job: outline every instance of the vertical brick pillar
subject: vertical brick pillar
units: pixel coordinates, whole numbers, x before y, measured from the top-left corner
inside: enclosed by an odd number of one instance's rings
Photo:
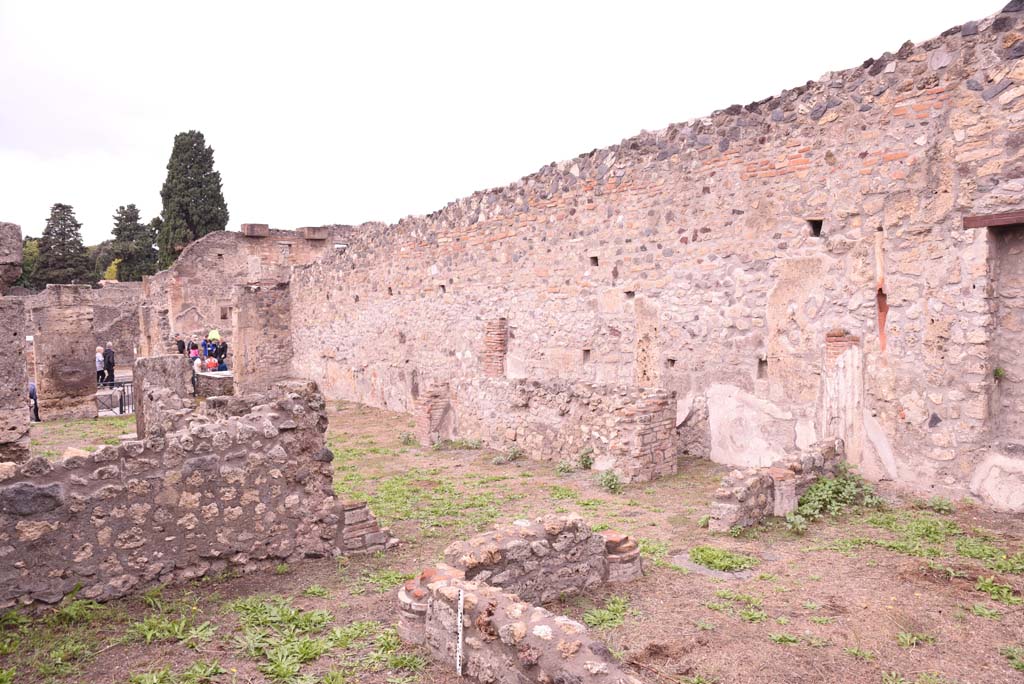
[[[503,377],[505,373],[505,360],[508,348],[508,323],[506,318],[499,318],[486,323],[484,339],[483,364],[484,375],[492,377]]]
[[[860,337],[842,329],[835,329],[826,333],[825,346],[825,356],[826,366],[830,368],[834,366],[837,359],[850,348],[859,346],[860,342]]]
[[[450,437],[452,419],[448,385],[439,385],[426,390],[421,393],[415,404],[416,434],[420,444],[429,445]]]

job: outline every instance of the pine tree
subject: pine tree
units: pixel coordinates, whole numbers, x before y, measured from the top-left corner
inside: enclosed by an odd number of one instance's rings
[[[206,145],[204,135],[199,130],[176,134],[170,159],[167,166],[167,176],[161,191],[163,205],[161,230],[158,237],[159,253],[159,267],[164,268],[169,267],[187,244],[213,231],[222,230],[226,227],[229,215],[222,191],[220,173],[214,170],[213,149]]]
[[[69,205],[58,203],[53,205],[42,236],[39,242],[39,253],[31,280],[41,287],[50,284],[89,283],[93,281],[93,265],[89,259],[81,237],[81,224],[76,220],[73,208]]]
[[[134,204],[119,207],[113,217],[115,224],[113,230],[112,256],[120,261],[117,270],[119,280],[123,282],[141,280],[142,276],[152,274],[156,271],[157,255],[154,246],[156,235],[151,224],[141,224],[139,211]]]

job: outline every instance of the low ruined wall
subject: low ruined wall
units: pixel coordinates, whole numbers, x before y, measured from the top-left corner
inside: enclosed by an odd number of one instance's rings
[[[620,669],[606,645],[590,637],[587,628],[579,622],[522,601],[516,596],[485,584],[452,579],[432,584],[425,626],[425,645],[436,660],[454,664],[456,655],[459,590],[463,590],[463,674],[480,682],[508,684],[563,682],[567,683],[640,684],[640,680]]]
[[[190,361],[180,353],[138,359],[133,366],[133,392],[135,400],[136,435],[141,439],[147,437],[146,424],[146,415],[151,405],[165,396],[156,390],[165,390],[183,400],[183,406],[191,407],[192,403],[190,399],[192,392],[191,380],[192,372]]]
[[[218,372],[205,372],[196,374],[196,378],[195,393],[197,397],[203,398],[215,396],[225,396],[234,394],[234,378],[231,371],[222,371]]]
[[[533,522],[522,520],[465,541],[454,542],[445,551],[445,562],[424,570],[399,591],[399,634],[406,643],[425,644],[435,659],[454,663],[457,646],[458,590],[464,591],[464,674],[481,682],[637,682],[618,668],[605,645],[589,638],[583,625],[534,605],[577,594],[607,582],[627,582],[642,575],[639,548],[629,537],[612,532],[593,533],[578,515],[548,515]]]
[[[624,483],[648,481],[677,472],[678,441],[675,432],[675,403],[671,392],[652,388],[553,381],[509,380],[502,378],[484,378],[477,382],[447,391],[448,411],[439,409],[437,399],[428,391],[416,406],[418,419],[426,401],[434,415],[445,417],[451,425],[449,433],[483,438],[490,446],[503,449],[518,446],[531,458],[550,460],[574,460],[585,450],[590,450],[596,471],[613,470]],[[445,436],[445,430],[432,426],[433,434]],[[501,407],[498,411],[486,410],[493,406]]]
[[[465,541],[454,542],[444,550],[444,561],[449,565],[465,572],[466,579],[485,582],[518,595],[525,601],[545,603],[563,596],[574,595],[604,583],[608,569],[604,536],[593,532],[578,516],[549,515],[533,522],[521,520],[500,529],[482,534]]]
[[[735,470],[726,475],[714,495],[709,518],[709,530],[722,532],[739,527],[748,527],[759,523],[769,516],[783,517],[796,510],[799,497],[808,487],[820,478],[835,475],[845,456],[845,450],[842,440],[831,440],[816,444],[802,454],[775,463],[770,467]]]
[[[275,386],[267,394],[211,399],[195,413],[167,388],[147,409],[146,440],[134,440],[54,462],[38,457],[22,464],[0,462],[0,607],[29,601],[55,602],[80,585],[79,597],[105,600],[120,596],[146,584],[182,581],[232,567],[251,569],[267,563],[384,549],[390,539],[359,504],[343,504],[333,496],[331,452],[324,448],[325,415],[323,399],[314,383],[291,383]]]

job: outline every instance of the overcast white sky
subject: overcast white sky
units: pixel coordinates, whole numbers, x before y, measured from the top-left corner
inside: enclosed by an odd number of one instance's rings
[[[734,104],[744,104],[897,49],[906,38],[919,42],[953,26],[997,12],[1007,0],[789,0],[562,2],[299,2],[110,2],[0,0],[0,219],[20,223],[25,234],[39,235],[55,201],[74,205],[87,245],[108,237],[116,206],[136,202],[146,219],[156,215],[174,133],[199,128],[214,149],[234,230],[243,222],[266,222],[281,228],[372,220],[394,221],[408,214],[426,214],[474,191],[507,184],[547,164]]]

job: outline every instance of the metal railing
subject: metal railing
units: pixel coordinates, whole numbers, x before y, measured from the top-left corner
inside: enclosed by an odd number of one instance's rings
[[[96,392],[97,408],[99,412],[108,411],[120,415],[134,413],[134,406],[133,385],[131,381],[123,382],[104,382]]]

